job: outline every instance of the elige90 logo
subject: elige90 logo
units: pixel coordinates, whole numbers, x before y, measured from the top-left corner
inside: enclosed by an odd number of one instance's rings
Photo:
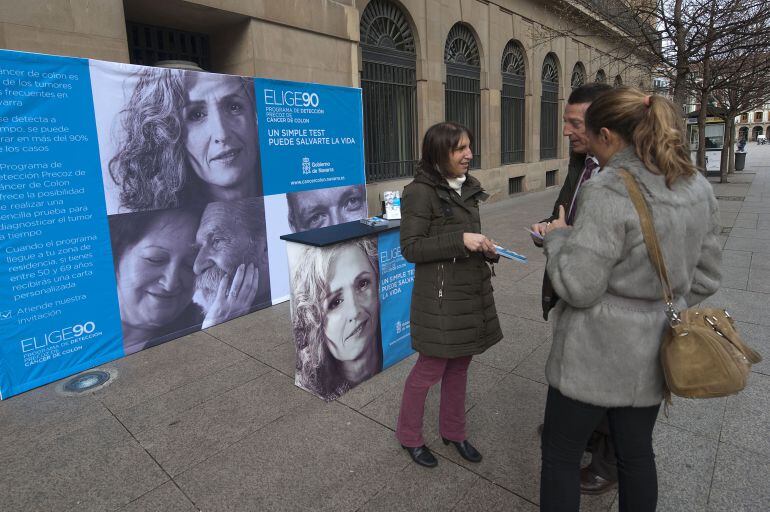
[[[290,91],[292,90],[278,91],[271,89],[264,89],[265,105],[281,106],[304,107],[318,107],[320,103],[320,99],[318,94],[314,92]]]
[[[94,332],[96,328],[94,321],[88,321],[82,324],[77,324],[48,332],[43,335],[42,340],[36,336],[21,340],[21,344],[22,352],[28,352],[34,350],[45,348],[48,346],[55,345],[63,341],[69,341]]]

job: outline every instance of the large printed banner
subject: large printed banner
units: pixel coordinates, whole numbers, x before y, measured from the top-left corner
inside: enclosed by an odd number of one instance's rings
[[[336,399],[353,387],[412,354],[409,320],[409,310],[415,267],[401,256],[398,231],[390,231],[325,247],[310,246],[292,242],[287,244],[292,288],[291,295],[292,322],[296,353],[295,384],[327,401]]]
[[[5,398],[100,364],[288,299],[289,273],[281,235],[366,217],[360,89],[147,67],[0,50],[0,382],[0,398]]]

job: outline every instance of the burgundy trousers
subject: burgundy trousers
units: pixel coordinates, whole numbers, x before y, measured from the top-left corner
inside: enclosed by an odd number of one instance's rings
[[[416,363],[406,380],[396,432],[397,439],[404,447],[418,447],[425,444],[422,433],[425,400],[431,386],[441,381],[441,393],[439,423],[440,435],[448,440],[460,442],[466,440],[465,425],[465,402],[467,378],[467,372],[472,356],[448,359],[427,356],[420,354]]]

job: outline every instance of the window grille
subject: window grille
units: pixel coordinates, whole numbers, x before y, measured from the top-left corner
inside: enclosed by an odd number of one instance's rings
[[[151,66],[162,60],[179,60],[195,62],[199,67],[205,70],[210,69],[209,53],[209,37],[204,34],[183,31],[169,28],[126,22],[130,59],[131,64]]]
[[[525,70],[524,53],[519,44],[511,40],[505,47],[502,60],[501,123],[501,164],[524,162],[525,97]]]
[[[361,81],[364,116],[365,157],[367,181],[371,182],[413,176],[417,160],[416,54],[413,34],[404,14],[398,7],[388,0],[374,0],[367,5],[362,14],[360,29],[361,35],[362,69]]]
[[[480,63],[478,46],[472,33],[465,25],[458,23],[452,27],[446,40],[444,58],[446,65],[445,108],[445,117],[447,121],[454,121],[462,124],[470,129],[474,137],[472,148],[474,156],[470,163],[470,168],[479,168],[481,164],[481,157],[479,153],[481,138],[480,105]]]
[[[585,84],[586,82],[586,72],[584,66],[581,62],[577,62],[574,67],[572,72],[571,81],[571,89],[575,89]]]
[[[546,172],[546,187],[551,187],[557,185],[557,180],[558,170],[552,170]]]
[[[604,70],[601,69],[597,71],[595,78],[595,82],[604,84],[607,83],[607,78],[606,74]]]
[[[615,87],[619,87],[623,85],[622,77],[619,75],[617,75],[614,80],[614,82],[613,86]]]
[[[508,188],[509,196],[523,191],[523,176],[509,178],[508,183]]]
[[[557,154],[558,138],[558,106],[559,80],[558,65],[554,54],[548,54],[545,59],[543,64],[541,77],[542,81],[541,112],[540,139],[540,160],[556,158]]]

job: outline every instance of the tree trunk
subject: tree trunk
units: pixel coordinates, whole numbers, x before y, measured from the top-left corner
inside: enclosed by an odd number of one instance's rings
[[[705,131],[707,108],[707,94],[701,89],[700,106],[697,124],[698,130],[698,145],[696,163],[699,169],[701,169],[705,176],[706,173],[706,164]]]
[[[727,175],[729,171],[730,164],[733,160],[732,147],[733,149],[733,137],[732,132],[734,128],[734,118],[729,118],[724,120],[725,126],[724,145],[721,153],[720,170],[720,183],[727,183]]]

